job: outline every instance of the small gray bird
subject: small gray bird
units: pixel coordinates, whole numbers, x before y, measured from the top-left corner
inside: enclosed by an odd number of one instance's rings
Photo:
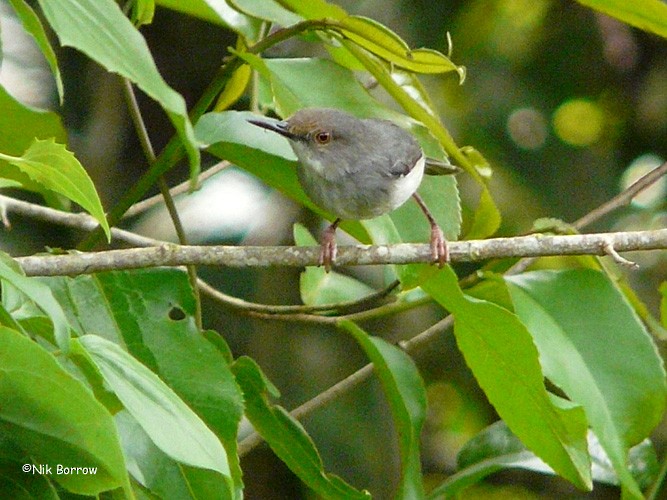
[[[398,208],[412,196],[425,214],[431,227],[431,249],[434,261],[441,267],[449,260],[447,245],[443,232],[417,191],[424,174],[441,175],[458,173],[459,169],[447,163],[426,159],[420,146],[412,135],[390,121],[377,119],[360,119],[340,110],[325,108],[304,108],[284,121],[272,121],[248,120],[254,125],[277,133],[287,138],[299,161],[297,172],[300,183],[306,193],[314,203],[337,218],[322,234],[319,262],[328,272],[336,257],[335,231],[342,219],[358,220],[374,218]]]

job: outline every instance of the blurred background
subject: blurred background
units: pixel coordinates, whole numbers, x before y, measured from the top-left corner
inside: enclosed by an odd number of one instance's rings
[[[393,29],[413,47],[431,47],[447,53],[447,33],[452,34],[454,62],[467,67],[467,80],[460,86],[455,74],[422,78],[458,146],[472,145],[489,160],[495,172],[490,187],[503,215],[502,236],[527,232],[538,217],[553,217],[572,222],[622,190],[640,176],[667,159],[667,42],[566,0],[352,0],[338,1],[348,12],[368,16]],[[32,40],[24,34],[5,0],[0,1],[2,44],[0,83],[22,102],[60,112],[69,131],[69,146],[91,175],[108,210],[147,167],[127,114],[119,80],[71,49],[57,48],[65,85],[65,105],[59,109],[52,78]],[[283,406],[293,409],[366,363],[364,357],[352,340],[337,331],[298,324],[251,320],[211,302],[204,302],[204,325],[221,333],[235,353],[254,357],[281,391]],[[292,223],[300,220],[317,232],[319,221],[240,170],[228,167],[205,182],[202,189],[177,201],[192,244],[236,243],[292,244]],[[304,420],[330,470],[386,499],[397,483],[398,460],[391,420],[378,385],[373,379]],[[456,469],[456,453],[466,441],[497,418],[462,361],[451,335],[445,335],[440,342],[416,358],[428,385],[430,409],[423,437],[423,468],[435,485]],[[163,77],[193,105],[213,75],[236,36],[223,28],[158,7],[153,24],[142,29]],[[202,268],[202,276],[227,293],[258,303],[299,304],[299,274],[296,270],[241,271]],[[529,472],[503,472],[466,491],[466,498],[617,498],[614,488],[599,486],[590,495],[577,492],[564,481]],[[264,444],[243,460],[248,499],[313,498]],[[667,179],[663,179],[630,205],[597,222],[589,231],[648,229],[667,227]],[[0,249],[19,256],[43,250],[44,246],[72,248],[84,235],[11,215],[14,231],[0,233]],[[628,256],[642,266],[627,277],[656,316],[659,308],[658,285],[667,278],[667,260],[663,251]],[[370,333],[382,333],[392,340],[410,338],[443,316],[438,308],[425,306],[402,315],[363,325]],[[124,226],[159,239],[176,239],[165,211],[159,208],[128,220]],[[154,102],[140,94],[140,105],[157,152],[173,134],[168,119]],[[322,55],[313,44],[291,42],[277,47],[268,55],[279,57]],[[465,214],[474,208],[478,190],[463,175],[459,178]],[[356,274],[373,286],[382,286],[378,270],[361,270]],[[665,454],[665,425],[654,432],[659,456]],[[184,164],[167,175],[171,185],[187,178]],[[246,110],[250,102],[245,96],[235,107]],[[457,271],[461,276],[473,268],[460,266]],[[217,161],[205,156],[205,169]],[[9,193],[37,201],[24,193]]]

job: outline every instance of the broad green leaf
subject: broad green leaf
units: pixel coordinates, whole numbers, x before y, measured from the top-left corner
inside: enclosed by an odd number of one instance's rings
[[[302,0],[280,0],[280,2],[298,14],[308,19],[321,19],[326,18],[337,19],[341,19],[347,16],[347,14],[345,10],[337,5],[329,3],[324,0],[310,0],[305,2]]]
[[[56,56],[50,43],[41,21],[32,8],[23,0],[9,0],[23,26],[24,29],[34,38],[46,61],[49,65],[53,74],[60,102],[61,106],[64,98],[64,88]]]
[[[500,226],[501,220],[500,212],[493,199],[487,186],[483,186],[480,198],[473,217],[472,226],[464,238],[469,239],[484,239],[494,234]]]
[[[13,269],[0,259],[0,278],[2,281],[2,292],[1,296],[4,305],[11,314],[13,312],[7,302],[9,293],[7,287],[9,286],[15,288],[31,300],[42,310],[47,314],[53,325],[55,339],[59,348],[65,352],[68,352],[70,339],[70,327],[67,319],[60,305],[55,299],[50,289],[35,278],[29,278],[25,276]]]
[[[140,269],[129,272],[111,272],[73,278],[43,278],[63,306],[70,322],[83,334],[96,334],[125,347],[137,359],[152,370],[198,414],[223,443],[228,455],[233,479],[238,490],[242,488],[241,473],[237,455],[237,429],[243,413],[242,396],[228,365],[229,360],[220,349],[229,349],[217,333],[214,345],[200,334],[194,323],[195,305],[187,274],[179,269]]]
[[[233,364],[233,370],[244,393],[246,406],[246,415],[254,427],[269,445],[276,455],[309,487],[319,496],[329,499],[367,499],[371,496],[366,492],[358,491],[337,476],[325,472],[323,464],[314,444],[300,423],[281,407],[270,402],[269,397],[278,395],[277,390],[261,371],[258,365],[250,358],[242,356]]]
[[[0,153],[0,159],[5,160],[6,164],[0,163],[0,176],[12,179],[23,184],[27,176],[26,188],[35,184],[46,190],[60,194],[75,202],[90,213],[100,224],[110,241],[110,231],[102,205],[91,179],[85,170],[71,152],[66,149],[64,145],[55,143],[53,139],[43,141],[38,139],[19,157]]]
[[[56,142],[65,143],[67,139],[67,135],[60,118],[56,113],[34,109],[24,105],[15,99],[0,84],[0,107],[3,111],[0,115],[0,152],[11,155],[20,155],[33,143],[36,138],[41,139],[54,138]]]
[[[124,15],[114,0],[39,0],[43,13],[64,46],[71,46],[82,52],[111,72],[117,73],[137,84],[145,93],[158,102],[169,116],[181,139],[190,160],[190,174],[192,182],[196,179],[200,168],[200,155],[183,97],[169,86],[160,75],[144,38]]]
[[[661,36],[667,39],[667,6],[662,0],[635,0],[631,2],[624,0],[577,0],[582,4],[616,18],[630,25]]]
[[[276,134],[268,133],[248,122],[249,119],[258,119],[257,115],[247,112],[228,111],[226,112],[205,114],[198,122],[195,129],[198,139],[208,145],[207,151],[219,157],[228,160],[256,176],[268,185],[279,190],[291,198],[312,209],[317,209],[308,199],[299,184],[296,174],[296,158],[286,140]]]
[[[491,179],[493,171],[489,162],[478,150],[470,146],[465,146],[460,149],[460,152],[476,174],[483,179]]]
[[[402,467],[402,475],[397,498],[416,499],[424,497],[420,460],[420,436],[426,413],[426,391],[420,375],[411,358],[403,351],[379,338],[370,336],[351,321],[344,320],[339,325],[349,332],[361,346],[373,364],[375,372],[380,380],[387,398],[399,437],[399,445]]]
[[[523,469],[546,474],[555,474],[551,468],[526,448],[516,436],[511,432],[503,421],[498,421],[485,429],[467,443],[457,456],[458,471],[429,493],[429,498],[454,497],[467,487],[478,482],[483,478],[498,471],[509,469]],[[659,469],[655,451],[650,441],[646,440],[631,449],[627,467],[631,473],[643,487],[647,487],[655,478]],[[592,477],[594,481],[612,485],[619,485],[619,479],[594,433],[588,432],[588,445],[592,462]]]
[[[645,439],[660,421],[665,408],[667,386],[663,364],[650,336],[626,300],[602,273],[588,269],[560,271],[539,271],[506,278],[516,313],[531,333],[540,354],[540,359],[546,376],[566,393],[570,399],[583,407],[591,427],[600,440],[623,484],[638,498],[642,494],[625,466],[629,447]]]
[[[151,24],[153,21],[155,10],[155,0],[137,0],[133,2],[132,11],[132,20],[135,26],[139,26]]]
[[[276,24],[285,27],[295,24],[303,20],[303,17],[283,7],[279,2],[272,0],[228,0],[237,10],[255,18],[262,19]]]
[[[220,474],[211,470],[192,467],[176,462],[156,447],[144,430],[126,410],[122,410],[114,416],[128,465],[128,470],[135,479],[159,498],[166,498],[183,499],[187,498],[204,499],[213,498],[218,499],[235,498],[231,496],[224,477]]]
[[[331,29],[338,31],[345,37],[384,60],[406,70],[421,73],[443,73],[453,71],[462,71],[445,56],[436,50],[420,48],[412,51],[405,42],[395,33],[383,25],[369,18],[358,16],[347,16],[332,25]]]
[[[208,469],[218,472],[229,479],[228,487],[232,495],[231,475],[226,453],[219,440],[190,408],[156,375],[117,345],[97,335],[85,335],[73,341],[79,343],[92,359],[107,383],[129,412],[138,422],[154,444],[170,457],[179,462],[196,467]]]
[[[580,407],[567,406],[547,392],[536,346],[526,328],[514,314],[492,303],[465,296],[458,286],[456,275],[447,266],[422,284],[422,288],[455,316],[454,331],[459,348],[485,394],[500,416],[527,447],[543,460],[559,474],[580,488],[590,490],[592,486],[586,440],[587,423]]]
[[[129,482],[117,432],[110,414],[79,381],[74,379],[58,364],[54,358],[35,342],[10,329],[0,326],[0,402],[0,442],[5,446],[10,443],[19,448],[36,465],[51,465],[52,471],[47,476],[56,481],[69,491],[85,495],[96,495],[102,492],[120,487],[129,488]],[[98,468],[94,474],[57,474],[57,464],[67,467],[81,467]],[[17,469],[16,475],[24,473]]]
[[[247,16],[237,10],[230,5],[228,0],[156,0],[158,5],[202,19],[215,24],[220,24],[238,33],[247,39],[253,41],[258,39],[260,29],[261,21]]]
[[[372,243],[381,245],[402,243],[403,239],[396,224],[393,219],[394,212],[370,219],[359,221],[364,228],[369,236]],[[400,269],[408,266],[393,266],[385,266],[385,284],[396,280],[400,273]]]
[[[235,104],[244,93],[247,86],[250,81],[252,74],[251,68],[246,63],[237,68],[227,82],[220,95],[214,107],[214,111],[219,112],[223,111]]]
[[[23,460],[19,460],[20,457],[12,457],[13,461],[8,461],[0,460],[0,497],[10,499],[21,499],[60,500],[55,487],[47,477],[40,474],[27,474],[20,472],[23,465],[30,460],[26,455]]]
[[[29,335],[23,328],[19,322],[12,316],[4,306],[4,304],[0,303],[0,325],[17,331],[27,336]],[[3,291],[8,289],[6,287],[2,287]]]
[[[308,267],[300,274],[300,292],[303,303],[307,305],[317,305],[334,304],[361,299],[370,294],[374,293],[374,289],[364,283],[349,276],[338,273],[334,271],[327,273],[322,267]],[[295,223],[294,230],[295,243],[300,246],[318,246],[317,242],[303,225]]]

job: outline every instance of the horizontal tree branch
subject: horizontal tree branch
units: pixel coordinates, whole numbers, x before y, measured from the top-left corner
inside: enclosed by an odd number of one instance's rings
[[[114,250],[91,253],[76,253],[61,255],[40,255],[15,258],[27,274],[45,276],[86,274],[102,271],[141,268],[160,266],[207,265],[244,268],[249,267],[300,267],[317,265],[319,247],[255,246],[181,246],[173,244],[163,244],[155,247]],[[609,255],[618,260],[617,252],[667,249],[667,229],[658,230],[576,235],[538,235],[453,242],[449,243],[451,262],[468,262],[499,258],[569,255]],[[429,244],[406,244],[345,246],[339,248],[336,264],[340,266],[423,263],[432,261]]]

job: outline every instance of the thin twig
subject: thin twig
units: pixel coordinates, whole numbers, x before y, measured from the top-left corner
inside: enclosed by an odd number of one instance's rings
[[[575,221],[571,226],[577,230],[581,230],[602,218],[613,211],[621,207],[628,205],[638,194],[652,185],[667,174],[667,161],[660,166],[654,169],[641,177],[630,186],[614,197],[592,210],[588,213]],[[508,274],[519,274],[523,272],[536,261],[536,257],[527,257],[522,259],[509,269]]]
[[[640,178],[622,192],[593,210],[576,221],[571,225],[577,229],[581,229],[600,219],[609,213],[623,206],[627,205],[642,191],[667,174],[667,162],[649,172]]]
[[[150,209],[151,208],[164,202],[164,198],[162,194],[158,194],[136,203],[126,211],[123,217],[124,219],[133,217]],[[223,160],[204,171],[199,176],[197,182],[200,186],[202,182],[232,165],[227,160]],[[173,197],[186,192],[190,191],[191,185],[190,181],[187,180],[169,189],[169,193]]]
[[[277,305],[249,302],[221,292],[204,281],[200,279],[198,285],[201,291],[225,306],[231,307],[237,312],[250,315],[254,317],[266,319],[274,319],[278,316],[306,315],[312,317],[321,318],[325,315],[333,315],[338,316],[366,310],[370,307],[374,307],[386,299],[399,285],[398,279],[388,286],[376,292],[366,295],[360,299],[337,303],[317,305]]]
[[[150,166],[155,162],[156,157],[145,122],[141,113],[132,84],[128,78],[122,78],[123,86],[122,86],[130,114],[133,123],[143,151]],[[181,245],[187,245],[188,241],[176,207],[168,185],[163,175],[160,175],[157,180],[160,191],[173,224],[179,241]],[[195,265],[187,265],[187,271],[189,280],[192,288],[195,301],[195,322],[198,328],[202,328],[202,318],[201,299],[197,285],[197,271]]]

